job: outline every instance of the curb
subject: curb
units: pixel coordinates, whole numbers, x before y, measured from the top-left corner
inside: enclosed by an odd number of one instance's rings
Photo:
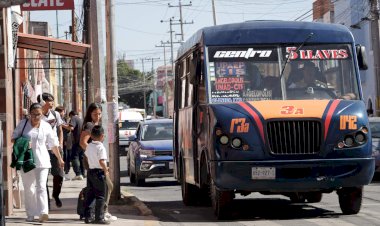
[[[126,203],[130,204],[138,209],[140,213],[140,215],[145,216],[150,216],[152,215],[152,211],[140,200],[131,193],[125,191],[121,191],[122,197]]]

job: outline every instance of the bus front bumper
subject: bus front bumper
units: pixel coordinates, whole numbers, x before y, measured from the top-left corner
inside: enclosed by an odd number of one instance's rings
[[[350,187],[361,186],[369,184],[373,177],[375,166],[375,162],[373,158],[352,158],[350,159],[323,159],[267,161],[210,161],[212,172],[212,177],[217,187],[221,190],[238,190],[254,192],[299,192],[315,191],[334,190],[343,187]]]

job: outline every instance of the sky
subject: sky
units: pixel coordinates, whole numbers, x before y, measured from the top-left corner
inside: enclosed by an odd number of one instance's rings
[[[169,22],[164,22],[174,17],[173,21],[177,23],[180,18],[179,1],[184,5],[192,5],[182,7],[183,21],[189,24],[183,24],[184,36],[185,41],[193,34],[202,27],[213,26],[212,0],[117,0],[113,0],[115,5],[115,37],[117,57],[135,61],[135,69],[142,70],[142,66],[141,59],[154,58],[153,62],[155,68],[164,64],[164,48],[155,46],[161,45],[161,41],[164,42],[170,41]],[[312,21],[312,12],[311,12],[313,0],[214,0],[216,15],[216,21],[217,25],[230,23],[242,22],[250,20],[295,20]],[[57,32],[56,11],[33,11],[31,14],[31,20],[38,21],[48,21],[51,28],[53,37],[57,37]],[[64,31],[68,31],[71,21],[71,11],[58,11],[58,37],[64,39],[65,35]],[[173,25],[173,42],[181,42],[181,32],[180,25]],[[83,13],[82,4],[83,0],[75,0],[76,14],[79,19]],[[150,60],[149,63],[144,64],[145,71],[151,70],[152,64]],[[170,61],[170,48],[168,47],[166,51],[167,65]],[[174,43],[174,59],[175,55],[180,43]],[[103,19],[103,30],[105,30],[105,23]],[[80,25],[79,30],[83,29]],[[104,10],[102,13],[104,18]]]

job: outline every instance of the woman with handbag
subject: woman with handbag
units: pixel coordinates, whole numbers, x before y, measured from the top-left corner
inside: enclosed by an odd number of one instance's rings
[[[49,170],[51,167],[50,158],[47,146],[52,150],[59,161],[59,165],[63,168],[64,162],[58,148],[59,144],[58,138],[51,128],[50,124],[42,120],[42,107],[40,103],[35,103],[30,106],[29,114],[30,112],[30,119],[22,119],[15,129],[12,136],[12,142],[14,142],[17,138],[22,137],[29,139],[29,148],[31,148],[34,156],[35,168],[27,172],[21,170],[21,174],[24,187],[25,201],[25,207],[27,215],[27,221],[34,221],[34,216],[39,216],[39,221],[44,222],[48,220],[48,200],[46,186]]]

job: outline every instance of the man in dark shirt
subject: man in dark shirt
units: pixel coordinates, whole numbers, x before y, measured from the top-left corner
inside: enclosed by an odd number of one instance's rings
[[[77,112],[73,111],[72,110],[69,114],[70,119],[71,117],[70,125],[72,128],[72,134],[73,136],[71,157],[72,161],[73,168],[76,175],[73,179],[74,180],[83,180],[84,172],[83,160],[83,156],[84,152],[80,146],[80,136],[82,128],[83,122],[83,121],[79,116]]]

